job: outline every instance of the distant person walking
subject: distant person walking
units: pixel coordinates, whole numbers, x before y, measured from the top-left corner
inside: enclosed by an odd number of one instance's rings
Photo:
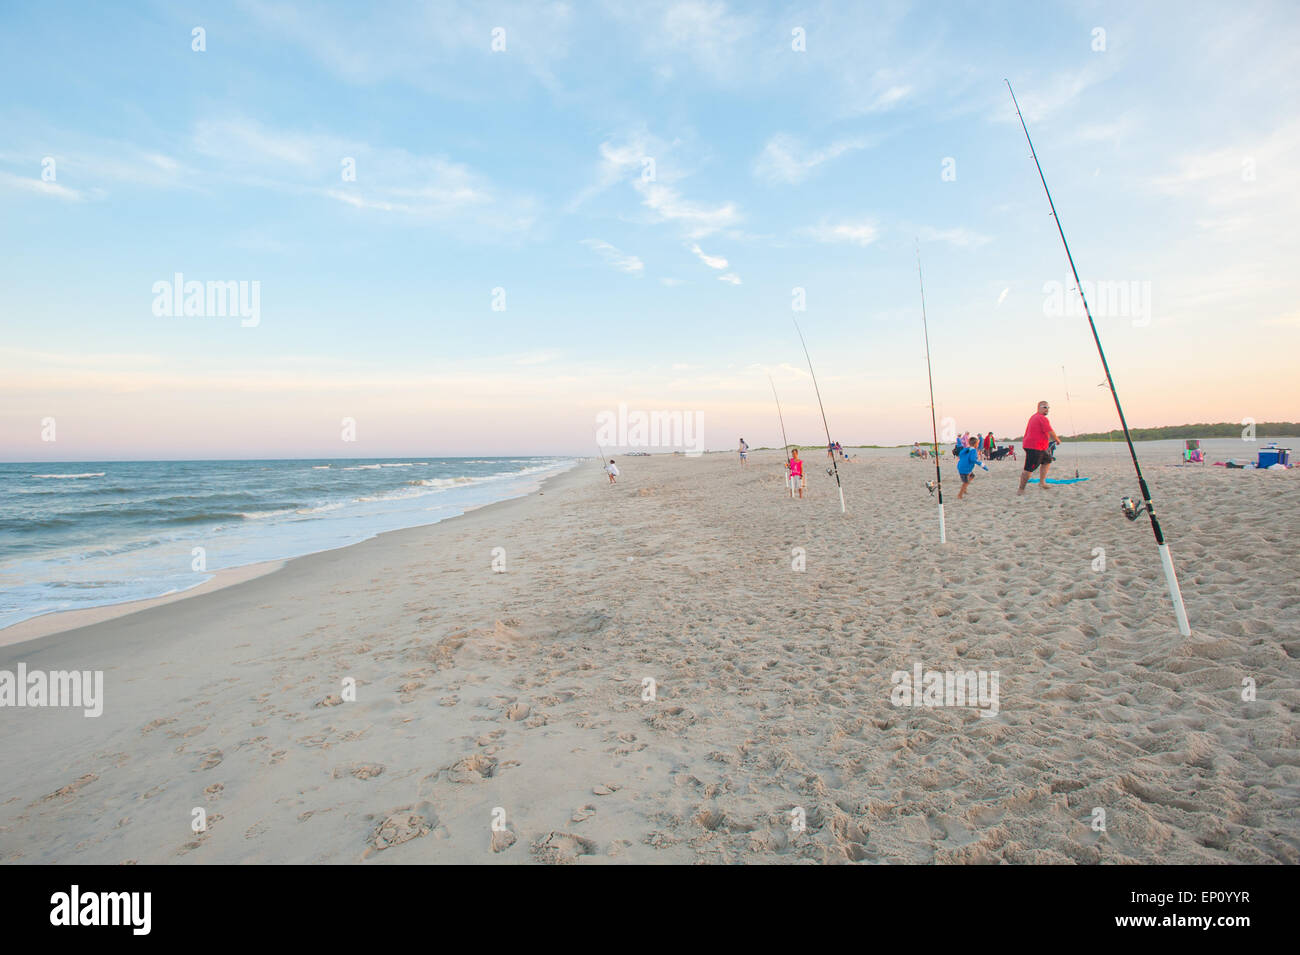
[[[1018,495],[1023,495],[1031,473],[1039,469],[1040,487],[1045,491],[1048,487],[1047,478],[1049,465],[1054,460],[1048,445],[1060,443],[1060,438],[1054,430],[1047,416],[1050,407],[1048,401],[1039,401],[1035,415],[1031,416],[1027,423],[1022,444],[1025,452],[1025,459],[1019,482]]]
[[[609,481],[611,485],[616,483],[616,479],[620,472],[612,458],[608,464],[604,469],[608,475]]]
[[[747,464],[747,455],[749,448],[743,437],[739,439],[739,448],[738,448],[740,464],[743,466]]]
[[[788,464],[791,482],[798,480],[798,490],[799,496],[802,500],[805,482],[804,480],[803,461],[799,457],[799,453],[797,448],[792,450],[790,459]]]

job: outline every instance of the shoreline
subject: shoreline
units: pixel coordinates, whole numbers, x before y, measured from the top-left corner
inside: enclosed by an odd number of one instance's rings
[[[16,622],[0,630],[0,647],[15,645],[70,630],[83,628],[159,606],[221,590],[275,572],[284,566],[289,560],[272,560],[253,563],[215,571],[211,578],[192,587],[155,597],[84,608],[48,612]]]
[[[474,504],[465,507],[461,514],[426,524],[419,524],[382,532],[353,543],[278,560],[260,561],[214,571],[212,578],[187,589],[149,598],[91,607],[48,612],[22,620],[0,629],[0,648],[5,648],[96,625],[184,600],[208,595],[273,574],[298,561],[324,554],[349,550],[395,534],[431,528],[467,517],[472,513],[543,493],[548,483],[577,469],[579,462],[544,477],[536,490],[484,504]]]

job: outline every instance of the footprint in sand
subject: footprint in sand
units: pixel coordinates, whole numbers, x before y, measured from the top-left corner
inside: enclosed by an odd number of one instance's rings
[[[497,775],[498,761],[493,757],[483,754],[476,754],[464,757],[443,770],[451,782],[458,783],[477,783]]]
[[[370,841],[374,850],[381,851],[425,835],[436,825],[436,818],[427,818],[425,812],[419,812],[408,806],[389,812],[372,833]]]
[[[263,821],[259,821],[245,830],[244,837],[247,840],[259,839],[263,835],[270,830],[270,825]]]
[[[686,708],[679,706],[666,706],[645,720],[649,725],[657,729],[680,733],[696,721],[695,714]]]
[[[374,778],[384,773],[386,767],[381,764],[354,763],[349,765],[337,767],[333,770],[332,778],[339,779],[348,775],[364,781]]]
[[[570,833],[552,831],[544,837],[533,842],[531,846],[532,853],[542,864],[572,864],[577,862],[579,856],[596,854],[597,846],[593,841]]]
[[[56,798],[72,796],[76,794],[78,790],[99,778],[97,774],[92,773],[88,773],[83,775],[76,780],[64,786],[52,793],[44,797],[45,801]]]
[[[223,817],[220,813],[213,813],[206,816],[205,821],[205,828],[202,832],[196,833],[194,841],[185,844],[175,851],[177,855],[182,855],[201,847],[211,834],[217,824],[222,821]]]
[[[213,750],[204,754],[200,759],[199,770],[206,770],[214,768],[222,762],[224,758],[224,754],[219,750]]]

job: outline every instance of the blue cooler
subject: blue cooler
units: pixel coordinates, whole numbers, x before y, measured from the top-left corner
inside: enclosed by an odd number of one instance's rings
[[[1270,467],[1275,464],[1289,465],[1290,448],[1277,448],[1273,447],[1259,450],[1256,467],[1260,469]]]

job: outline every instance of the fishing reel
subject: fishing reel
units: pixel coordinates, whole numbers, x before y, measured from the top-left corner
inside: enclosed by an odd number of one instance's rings
[[[934,480],[929,480],[925,482],[925,486],[929,492],[932,497],[937,489],[937,484]]]
[[[1125,497],[1121,499],[1121,509],[1125,517],[1131,521],[1135,521],[1146,508],[1145,503],[1135,502],[1131,497]]]

